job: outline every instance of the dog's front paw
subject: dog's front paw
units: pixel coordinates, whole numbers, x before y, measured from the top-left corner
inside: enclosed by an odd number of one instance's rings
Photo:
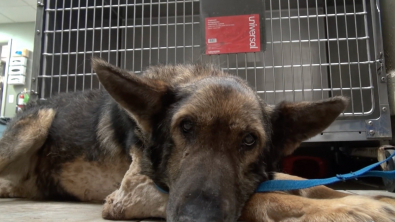
[[[105,219],[113,220],[117,220],[124,219],[125,217],[122,207],[119,202],[115,201],[115,197],[118,190],[116,191],[106,197],[104,205],[103,204],[102,217]]]
[[[21,190],[16,187],[12,182],[5,179],[0,178],[0,198],[16,198],[21,197]]]
[[[302,221],[333,221],[356,222],[395,222],[395,206],[389,204],[382,201],[378,201],[368,197],[360,196],[348,196],[341,198],[337,199],[325,200],[327,202],[319,208],[311,207],[308,213],[304,215],[305,217]]]

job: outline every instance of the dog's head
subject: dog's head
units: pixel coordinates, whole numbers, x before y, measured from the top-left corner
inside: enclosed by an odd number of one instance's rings
[[[256,94],[243,80],[208,67],[188,66],[153,68],[140,77],[112,66],[100,60],[94,60],[93,65],[101,82],[110,94],[129,114],[137,123],[139,128],[135,146],[143,152],[141,172],[152,178],[158,185],[169,189],[169,201],[167,207],[167,221],[236,221],[244,204],[253,193],[259,183],[271,178],[270,172],[275,170],[274,166],[281,156],[292,153],[301,142],[323,131],[346,108],[347,100],[339,97],[317,102],[281,103],[274,107],[269,106],[262,102]]]

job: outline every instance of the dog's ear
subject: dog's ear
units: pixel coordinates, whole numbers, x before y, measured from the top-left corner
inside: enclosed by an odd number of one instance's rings
[[[272,112],[271,116],[272,130],[272,142],[275,149],[280,149],[283,155],[289,155],[304,141],[320,133],[332,123],[345,109],[347,106],[349,100],[344,97],[335,97],[328,99],[315,102],[299,102],[295,103],[287,102],[283,102],[277,105]]]
[[[150,131],[150,121],[152,120],[152,116],[158,113],[161,109],[168,93],[169,89],[168,85],[161,81],[157,80],[148,79],[116,67],[100,59],[92,58],[92,67],[96,72],[100,82],[112,97],[126,110],[142,129],[147,132]]]

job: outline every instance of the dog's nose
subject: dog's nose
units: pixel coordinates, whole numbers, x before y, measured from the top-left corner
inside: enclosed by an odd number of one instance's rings
[[[224,221],[219,218],[205,217],[194,218],[186,217],[180,217],[179,222],[222,222]]]
[[[220,211],[220,210],[213,209],[209,210],[202,210],[199,206],[193,205],[189,205],[185,207],[183,212],[179,215],[179,220],[177,221],[184,222],[223,222],[224,220]]]
[[[221,207],[219,198],[200,193],[200,195],[188,198],[188,200],[179,208],[178,221],[183,222],[221,222],[225,221],[224,216],[223,210]]]

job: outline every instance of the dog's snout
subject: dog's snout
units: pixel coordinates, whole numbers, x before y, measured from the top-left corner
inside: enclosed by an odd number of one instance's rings
[[[203,154],[190,156],[189,161],[183,167],[178,178],[172,186],[166,211],[167,217],[167,221],[181,221],[185,222],[189,221],[208,222],[221,222],[236,221],[240,213],[241,207],[237,199],[239,192],[237,188],[235,178],[236,173],[234,168],[230,165],[230,159],[223,155],[218,155],[214,152],[208,152]]]
[[[188,222],[192,221],[199,222],[221,222],[225,221],[223,213],[223,206],[221,206],[220,199],[218,196],[207,193],[199,192],[193,194],[189,194],[184,204],[179,207],[178,214],[179,219],[176,221],[184,222]]]

